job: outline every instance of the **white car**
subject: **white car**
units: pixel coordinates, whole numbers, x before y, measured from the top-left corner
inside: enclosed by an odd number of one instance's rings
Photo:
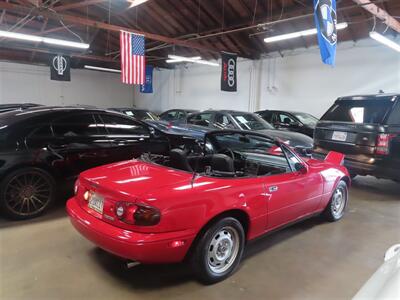
[[[388,249],[385,254],[384,262],[381,266],[364,285],[353,298],[353,300],[380,299],[395,300],[400,299],[400,244],[396,244]]]

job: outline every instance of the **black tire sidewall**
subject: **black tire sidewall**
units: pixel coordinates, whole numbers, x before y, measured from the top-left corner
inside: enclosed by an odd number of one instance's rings
[[[236,270],[240,263],[243,254],[245,243],[245,233],[242,224],[236,219],[231,217],[227,217],[219,220],[209,227],[202,235],[195,246],[194,253],[191,262],[192,268],[196,275],[200,281],[206,284],[212,284],[223,280],[228,277]],[[222,228],[227,226],[231,226],[238,232],[239,238],[239,248],[238,253],[235,260],[230,268],[224,272],[219,274],[212,272],[208,265],[207,256],[210,242],[214,235]]]
[[[53,203],[55,198],[56,188],[56,183],[53,177],[47,172],[39,168],[31,167],[26,167],[13,171],[7,175],[5,177],[0,183],[0,210],[8,217],[12,219],[19,220],[29,219],[34,218],[40,215],[44,212],[49,209]],[[39,211],[28,215],[20,215],[9,209],[4,199],[7,186],[12,179],[16,176],[21,175],[25,173],[31,173],[33,172],[39,174],[48,182],[51,192],[49,199],[47,202],[45,207]]]

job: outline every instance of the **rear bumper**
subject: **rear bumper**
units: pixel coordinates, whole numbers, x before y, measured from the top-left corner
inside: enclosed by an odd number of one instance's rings
[[[191,231],[183,231],[163,233],[139,233],[116,227],[105,222],[89,214],[79,206],[74,197],[67,201],[67,211],[71,222],[75,229],[86,238],[101,248],[120,257],[148,264],[157,263],[172,263],[179,262],[183,260],[195,236]],[[179,247],[172,247],[172,241],[184,241],[184,245]]]
[[[344,162],[344,166],[348,169],[351,174],[360,175],[370,175],[381,178],[400,180],[400,170],[393,167],[394,168],[387,167],[378,163],[381,162],[374,159],[376,158],[371,157],[371,163],[362,162],[348,159],[345,156]],[[313,152],[312,157],[320,160],[324,160],[327,154]]]

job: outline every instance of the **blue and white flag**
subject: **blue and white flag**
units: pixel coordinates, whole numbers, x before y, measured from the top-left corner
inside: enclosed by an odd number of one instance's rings
[[[314,16],[316,27],[321,56],[323,63],[334,66],[335,64],[336,53],[337,37],[337,27],[336,0],[314,0]]]
[[[145,74],[145,82],[144,84],[140,86],[140,92],[143,93],[153,93],[153,66],[149,65],[146,65]]]

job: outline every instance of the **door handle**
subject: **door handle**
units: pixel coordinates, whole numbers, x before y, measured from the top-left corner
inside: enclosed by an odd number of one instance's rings
[[[278,191],[278,186],[270,186],[269,188],[269,192],[272,192],[270,193]]]

